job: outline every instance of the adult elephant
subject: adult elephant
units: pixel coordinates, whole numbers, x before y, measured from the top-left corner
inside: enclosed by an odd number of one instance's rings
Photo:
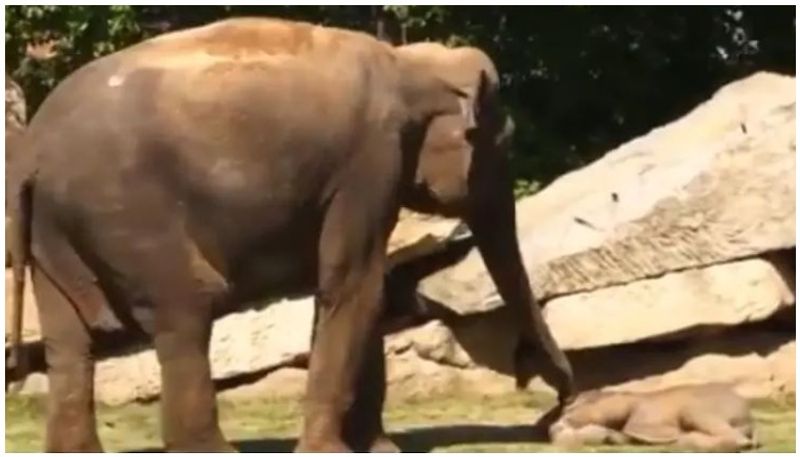
[[[93,407],[91,330],[100,324],[101,311],[109,306],[124,325],[152,336],[162,371],[162,434],[168,450],[230,450],[219,429],[207,354],[212,318],[256,297],[316,290],[318,313],[310,362],[303,431],[297,449],[303,451],[344,451],[359,443],[378,451],[393,448],[380,427],[380,403],[371,391],[357,388],[373,381],[381,343],[377,322],[381,314],[386,242],[401,204],[449,214],[465,214],[499,196],[485,189],[474,205],[464,169],[428,165],[421,148],[432,120],[457,118],[470,134],[480,124],[466,94],[424,62],[360,33],[272,19],[235,19],[157,37],[88,64],[63,81],[44,102],[32,120],[23,143],[31,168],[11,182],[9,207],[13,221],[12,259],[15,277],[15,308],[24,286],[22,272],[30,262],[45,345],[50,389],[46,449],[50,451],[100,450]],[[482,243],[497,258],[516,250],[511,199],[511,225],[492,234],[471,222]],[[504,265],[486,260],[496,270],[502,294],[520,295],[524,270],[515,278]],[[487,173],[503,175],[496,159],[486,161]],[[475,153],[470,169],[484,165]],[[365,417],[373,427],[357,427]],[[540,342],[541,332],[526,340]]]

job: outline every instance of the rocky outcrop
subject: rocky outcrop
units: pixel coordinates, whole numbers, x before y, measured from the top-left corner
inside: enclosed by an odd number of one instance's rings
[[[752,397],[794,390],[795,220],[795,79],[771,74],[758,74],[727,86],[683,118],[615,149],[593,164],[562,177],[540,193],[518,203],[518,233],[534,291],[545,307],[545,317],[560,346],[568,350],[581,388],[609,386],[644,390],[688,382],[728,381],[736,384]],[[464,260],[423,280],[419,289],[424,296],[454,310],[463,317],[445,323],[435,322],[407,333],[403,345],[417,358],[462,371],[489,369],[509,376],[515,337],[508,332],[514,318],[506,312],[477,252],[471,252]]]
[[[795,78],[760,73],[722,88],[709,100],[684,117],[617,148],[594,163],[563,176],[536,195],[518,202],[518,233],[535,294],[541,300],[623,284],[691,268],[700,268],[795,246]],[[419,288],[422,293],[462,314],[485,312],[502,305],[477,252],[472,252],[467,259],[424,280]]]
[[[779,397],[794,394],[796,382],[795,362],[796,358],[796,343],[791,335],[761,329],[723,333],[712,339],[688,342],[680,344],[668,343],[644,345],[636,344],[582,350],[568,351],[580,391],[606,387],[612,390],[647,392],[679,385],[713,382],[731,383],[741,395],[750,398]],[[397,398],[422,397],[439,394],[453,395],[455,391],[493,395],[513,392],[515,388],[513,377],[494,368],[478,365],[461,366],[423,355],[410,345],[396,345],[387,349],[388,396]],[[303,394],[307,371],[289,367],[279,369],[256,381],[233,387],[223,394],[232,396],[285,397],[297,398]],[[555,392],[538,379],[529,386],[529,390]]]
[[[677,333],[682,334],[689,330],[712,326],[729,326],[767,319],[783,308],[793,306],[795,302],[793,279],[781,266],[759,257],[698,268],[670,272],[660,277],[644,279],[627,284],[562,296],[548,301],[544,316],[554,332],[554,336],[562,347],[572,349],[605,346],[665,337]]]
[[[292,364],[298,355],[305,354],[309,349],[313,309],[313,298],[304,298],[295,300],[286,300],[264,307],[250,309],[221,318],[214,325],[210,350],[210,358],[213,378],[218,380],[231,378],[260,371],[266,371]],[[149,348],[126,355],[109,358],[97,363],[95,379],[97,397],[106,403],[115,404],[157,397],[160,391],[160,370],[154,349]]]
[[[596,162],[559,179],[538,194],[518,203],[518,233],[534,291],[544,306],[545,317],[561,347],[568,350],[580,385],[592,384],[630,387],[721,380],[736,382],[762,394],[773,389],[793,390],[795,277],[795,87],[793,78],[761,73],[728,85],[685,117],[617,148]],[[422,280],[419,290],[424,296],[452,309],[463,317],[444,323],[431,323],[404,336],[409,350],[426,361],[467,371],[485,367],[509,375],[515,338],[506,330],[513,327],[477,252],[471,252],[465,259]],[[703,348],[733,329],[738,337],[727,343],[741,351],[757,341],[746,334],[754,323],[770,322],[769,330],[760,330],[763,339],[778,338],[782,345],[747,355],[727,356],[724,344],[702,355],[699,349],[679,369],[666,361],[674,357],[667,351],[637,349],[654,344],[676,344]],[[622,363],[583,358],[619,353]],[[635,360],[654,368],[646,373],[632,367]],[[654,360],[642,359],[639,354],[646,353]],[[621,375],[608,378],[607,370]]]

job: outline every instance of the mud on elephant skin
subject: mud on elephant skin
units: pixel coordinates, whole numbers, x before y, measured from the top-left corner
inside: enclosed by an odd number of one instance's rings
[[[466,220],[503,298],[519,314],[520,347],[542,347],[560,373],[555,382],[564,399],[572,394],[572,369],[550,335],[531,293],[517,244],[512,188],[502,146],[510,128],[496,101],[497,76],[489,59],[481,59],[485,68],[465,65],[469,91],[442,71],[464,51],[396,49],[361,33],[280,20],[240,18],[162,35],[89,63],[62,81],[37,110],[20,145],[33,164],[29,171],[10,180],[8,207],[12,228],[12,265],[15,276],[15,309],[20,310],[25,266],[30,266],[46,349],[50,395],[45,446],[48,451],[101,450],[94,415],[92,333],[101,309],[111,309],[124,325],[152,338],[162,370],[162,436],[168,450],[231,450],[219,428],[207,352],[213,317],[249,300],[316,291],[316,318],[302,431],[297,450],[336,451],[358,446],[387,450],[393,446],[384,434],[381,416],[385,384],[382,338],[377,324],[382,312],[387,240],[401,205],[430,212],[461,216]],[[476,49],[465,54],[486,57]]]

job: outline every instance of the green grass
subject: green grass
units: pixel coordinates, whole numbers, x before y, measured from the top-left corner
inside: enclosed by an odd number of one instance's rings
[[[386,410],[386,423],[398,443],[405,451],[466,452],[555,452],[564,451],[549,444],[533,442],[531,426],[539,413],[553,403],[551,399],[523,393],[481,397],[472,395],[389,401]],[[291,451],[300,425],[299,402],[290,400],[237,400],[220,401],[220,417],[225,435],[243,451]],[[99,434],[107,451],[159,450],[161,444],[158,427],[158,404],[111,407],[102,405],[98,407]],[[25,398],[6,396],[6,451],[11,452],[33,452],[41,450],[44,425],[44,399],[37,397]],[[795,452],[795,403],[793,398],[780,401],[758,401],[754,405],[758,436],[763,445],[758,452]],[[670,451],[669,447],[603,446],[578,449],[583,452],[645,452]]]

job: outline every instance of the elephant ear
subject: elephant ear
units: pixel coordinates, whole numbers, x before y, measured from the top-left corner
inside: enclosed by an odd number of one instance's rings
[[[492,103],[493,95],[491,89],[491,84],[488,76],[485,70],[481,69],[479,72],[477,86],[476,84],[475,99],[476,110],[482,109]]]
[[[473,118],[480,119],[481,126],[485,126],[495,134],[494,142],[498,146],[503,146],[508,144],[513,136],[515,129],[515,124],[512,118],[500,104],[498,97],[496,84],[492,82],[492,80],[486,70],[481,69],[476,87],[473,105],[475,114]],[[473,123],[472,125],[468,124],[468,128],[478,128],[477,123]]]

